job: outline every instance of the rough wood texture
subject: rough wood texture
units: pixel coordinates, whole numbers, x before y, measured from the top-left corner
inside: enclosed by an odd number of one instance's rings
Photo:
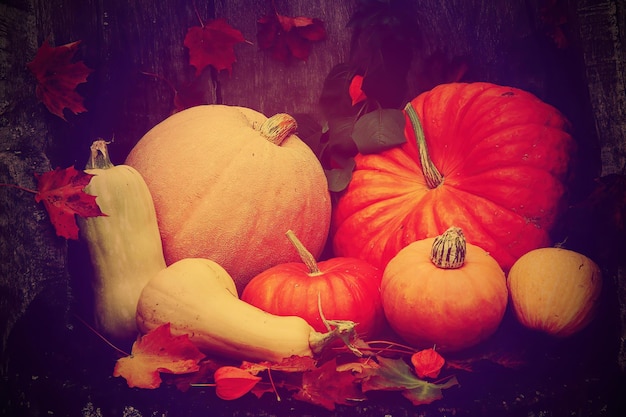
[[[613,0],[604,1],[580,1],[578,7],[581,38],[585,40],[583,48],[589,91],[601,147],[602,163],[602,175],[622,173],[626,165],[626,44],[623,40],[626,33],[626,9],[623,3]]]
[[[256,20],[270,10],[271,1],[95,0],[8,0],[0,8],[0,181],[35,188],[34,174],[55,166],[84,165],[90,142],[97,137],[116,138],[111,150],[114,163],[121,163],[132,146],[150,128],[172,112],[174,95],[166,80],[176,89],[198,88],[207,102],[248,106],[269,115],[280,111],[319,115],[318,101],[324,79],[333,66],[350,58],[351,32],[346,26],[359,1],[323,0],[319,2],[275,0],[277,12],[289,16],[306,15],[324,20],[329,38],[314,44],[309,61],[286,64],[271,60],[256,44]],[[374,397],[372,405],[339,408],[333,413],[289,399],[278,404],[271,396],[228,402],[218,400],[210,388],[181,393],[170,387],[155,391],[129,390],[122,379],[109,377],[117,355],[72,315],[88,306],[88,259],[81,244],[57,238],[42,207],[28,193],[4,187],[0,192],[0,320],[3,324],[3,371],[2,390],[12,399],[9,405],[0,404],[0,413],[18,410],[27,415],[135,416],[140,415],[267,415],[372,416],[391,415],[502,415],[514,410],[520,415],[592,415],[619,407],[626,356],[624,341],[626,294],[623,269],[614,275],[620,293],[608,295],[621,305],[620,349],[618,353],[610,309],[603,310],[603,320],[579,338],[563,343],[530,338],[538,362],[524,372],[501,370],[464,374],[463,389],[449,393],[444,402],[417,409],[393,396]],[[422,40],[415,46],[406,99],[445,79],[445,70],[421,71],[426,66],[465,61],[464,81],[488,81],[524,88],[559,108],[572,120],[584,160],[576,173],[582,185],[578,197],[585,194],[593,178],[604,173],[619,172],[625,161],[626,104],[624,99],[625,29],[624,8],[621,1],[567,1],[571,47],[559,50],[546,36],[540,17],[543,0],[489,2],[460,0],[408,1],[408,12]],[[54,46],[82,39],[77,57],[96,70],[78,90],[85,98],[89,112],[63,120],[49,114],[34,98],[34,81],[24,66],[48,36]],[[206,71],[196,84],[183,41],[188,28],[214,17],[224,17],[251,42],[235,45],[237,60],[231,73]],[[618,356],[622,374],[613,368]]]
[[[270,2],[236,2],[221,0],[215,2],[215,16],[226,18],[231,25],[241,30],[245,38],[254,44],[241,44],[237,46],[237,59],[231,75],[224,71],[218,75],[222,103],[226,104],[244,106],[260,111],[268,116],[281,112],[319,115],[318,101],[325,77],[333,66],[348,60],[350,33],[345,27],[354,10],[353,2],[311,1],[275,1],[276,11],[285,16],[305,16],[319,18],[324,21],[327,34],[327,40],[313,43],[311,53],[307,61],[294,60],[287,64],[273,60],[265,51],[261,51],[256,41],[257,18],[272,12]]]
[[[626,41],[626,8],[623,2],[614,0],[604,1],[580,1],[577,10],[590,98],[599,139],[602,163],[602,176],[613,174],[626,174]],[[620,306],[619,310],[621,326],[618,361],[621,370],[626,372],[626,266],[623,260],[610,271],[611,277],[614,281]]]
[[[33,194],[13,188],[0,187],[0,324],[0,352],[4,353],[10,330],[37,297],[41,296],[49,303],[67,308],[69,304],[67,287],[68,275],[66,267],[67,249],[66,241],[55,236],[43,207],[35,202]],[[35,174],[48,171],[52,168],[46,155],[49,139],[42,112],[37,103],[31,76],[25,68],[25,63],[31,60],[38,46],[35,23],[30,8],[32,2],[24,2],[23,9],[0,3],[0,183],[17,185],[32,190],[36,189]],[[3,360],[2,369],[7,364]]]

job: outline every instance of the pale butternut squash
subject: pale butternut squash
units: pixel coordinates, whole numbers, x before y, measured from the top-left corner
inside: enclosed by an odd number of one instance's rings
[[[103,140],[96,140],[91,147],[91,154],[85,171],[94,175],[85,190],[89,194],[96,195],[96,202],[106,216],[83,218],[78,216],[78,221],[81,237],[87,244],[94,270],[92,285],[94,298],[94,310],[95,327],[105,336],[115,341],[134,340],[138,333],[136,325],[136,306],[140,294],[148,280],[166,267],[155,212],[150,192],[142,177],[134,168],[124,165],[113,166],[109,157],[107,143]]]
[[[201,258],[187,258],[175,262],[154,276],[143,289],[137,306],[137,325],[144,334],[168,322],[173,335],[188,334],[191,341],[204,353],[241,360],[278,362],[293,355],[304,356],[313,356],[338,337],[349,334],[356,323],[346,321],[327,333],[316,332],[304,319],[294,316],[279,316],[270,314],[239,299],[235,283],[230,275],[216,262]]]

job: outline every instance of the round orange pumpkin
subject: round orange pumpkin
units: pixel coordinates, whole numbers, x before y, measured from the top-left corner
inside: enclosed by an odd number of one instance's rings
[[[561,248],[549,247],[531,251],[521,257],[513,266],[509,272],[507,280],[513,310],[519,322],[528,328],[558,337],[566,337],[581,331],[595,317],[602,287],[602,274],[598,265],[588,257],[577,252]]]
[[[436,238],[429,238],[414,242],[402,249],[388,264],[383,273],[381,292],[384,312],[392,329],[408,343],[421,348],[436,346],[437,350],[451,352],[471,347],[487,339],[497,330],[505,313],[508,297],[505,274],[498,264],[489,254],[479,247],[466,242],[461,229],[452,227]]]
[[[295,135],[295,119],[282,113],[269,119],[260,113],[247,108],[222,105],[205,105],[186,109],[167,118],[144,135],[127,156],[126,163],[139,171],[146,181],[154,201],[167,265],[181,259],[198,257],[210,259],[222,265],[233,277],[240,292],[251,278],[271,266],[300,259],[283,235],[285,230],[293,229],[316,257],[322,252],[328,233],[331,206],[326,177],[320,163],[310,148]]]
[[[496,259],[505,271],[523,254],[533,249],[551,245],[550,232],[564,206],[565,184],[574,143],[568,131],[569,123],[557,110],[531,94],[518,89],[486,83],[454,83],[441,85],[416,97],[406,107],[405,144],[376,154],[358,155],[352,179],[333,212],[332,235],[335,256],[359,257],[381,268],[404,247],[411,242],[440,234],[451,224],[461,227],[469,242],[482,247]]]
[[[292,231],[288,231],[287,236],[293,244],[303,262],[293,262],[277,265],[262,272],[251,280],[245,288],[241,296],[242,300],[274,315],[287,316],[295,315],[304,319],[318,332],[328,331],[321,316],[329,320],[348,320],[357,323],[356,328],[357,335],[366,340],[376,335],[382,330],[384,323],[384,316],[381,299],[380,290],[382,271],[357,258],[330,258],[318,263]]]

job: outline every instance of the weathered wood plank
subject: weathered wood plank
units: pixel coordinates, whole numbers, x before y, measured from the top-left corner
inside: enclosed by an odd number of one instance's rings
[[[626,33],[626,9],[622,3],[616,0],[594,1],[579,1],[577,10],[581,37],[590,98],[601,150],[602,168],[601,175],[618,174],[625,174],[626,166],[626,45],[624,41]],[[619,341],[619,352],[617,360],[621,370],[626,372],[626,268],[623,258],[612,271],[608,271],[617,291],[621,329]],[[622,248],[622,253],[626,248]]]
[[[43,207],[35,202],[33,194],[8,187],[0,187],[0,357],[4,358],[4,352],[11,329],[35,299],[41,295],[50,303],[65,308],[69,307],[68,288],[68,274],[66,268],[67,246],[64,240],[56,237]],[[0,3],[0,183],[17,185],[30,189],[37,189],[34,174],[50,170],[50,163],[45,153],[48,138],[43,114],[36,101],[31,77],[24,64],[31,60],[37,48],[35,21],[29,11],[33,2],[25,2],[23,9]],[[1,370],[6,365],[3,360]]]
[[[324,20],[327,36],[326,40],[313,43],[310,56],[307,61],[294,60],[288,64],[273,59],[258,47],[256,34],[258,18],[273,11],[268,6],[269,2],[235,2],[224,0],[217,0],[215,4],[215,17],[224,18],[234,27],[242,31],[245,38],[254,44],[241,44],[236,47],[237,60],[230,75],[225,70],[218,76],[221,92],[221,101],[225,104],[249,107],[270,116],[279,112],[319,114],[318,102],[324,80],[332,67],[347,60],[349,51],[350,33],[345,27],[354,9],[354,2],[327,0],[314,2],[306,1],[287,1],[283,0],[274,2],[278,13],[289,17],[304,16]]]
[[[602,154],[602,175],[621,173],[626,165],[626,45],[623,41],[626,11],[623,6],[619,8],[616,0],[607,0],[603,1],[580,1],[578,7],[581,38],[585,40],[583,50],[590,97],[593,108]]]

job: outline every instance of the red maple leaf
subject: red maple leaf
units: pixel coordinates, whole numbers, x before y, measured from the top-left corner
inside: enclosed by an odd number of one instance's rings
[[[84,188],[88,185],[93,175],[77,170],[72,166],[65,169],[58,168],[40,175],[35,174],[38,181],[38,188],[35,198],[36,202],[43,202],[58,236],[77,240],[79,230],[76,222],[75,215],[86,217],[106,216],[100,209],[96,202],[96,196],[90,195],[84,192]]]
[[[78,85],[87,81],[87,77],[93,70],[89,68],[81,61],[71,62],[81,41],[77,41],[57,47],[51,47],[46,39],[39,48],[34,59],[27,64],[27,68],[33,73],[37,80],[36,94],[50,112],[66,120],[63,112],[66,108],[75,114],[87,111],[83,103],[83,99],[75,90]]]
[[[315,18],[303,17],[289,17],[281,15],[277,13],[262,16],[257,22],[257,38],[260,48],[266,50],[270,51],[272,58],[281,61],[286,62],[292,57],[300,60],[307,61],[311,48],[311,42],[326,39],[326,33],[323,21]]]
[[[304,373],[302,377],[302,386],[300,390],[294,394],[293,398],[303,401],[318,405],[330,410],[334,410],[337,404],[348,405],[354,405],[354,401],[362,401],[366,398],[359,388],[355,374],[351,370],[339,371],[335,357],[314,370]]]
[[[203,26],[194,26],[189,28],[184,40],[184,46],[188,48],[189,52],[189,63],[196,68],[196,77],[208,66],[212,65],[218,72],[225,69],[231,72],[233,63],[236,61],[234,50],[234,44],[246,41],[242,33],[228,24],[225,19],[216,19],[207,21]]]
[[[182,374],[199,371],[199,361],[205,357],[189,339],[189,335],[172,336],[170,329],[170,323],[166,323],[138,338],[133,345],[131,355],[118,359],[112,376],[125,378],[129,387],[133,387],[153,389],[159,387],[162,381],[159,373]]]

